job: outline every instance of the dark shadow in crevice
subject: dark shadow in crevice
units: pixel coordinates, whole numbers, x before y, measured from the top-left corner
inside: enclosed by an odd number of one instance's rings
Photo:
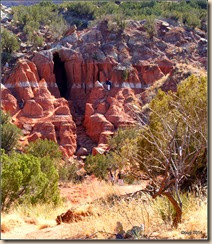
[[[64,62],[60,59],[59,54],[57,52],[53,54],[54,69],[53,73],[54,72],[56,78],[56,82],[58,86],[60,93],[61,97],[63,97],[67,99],[68,92],[68,87],[66,71],[64,66]]]

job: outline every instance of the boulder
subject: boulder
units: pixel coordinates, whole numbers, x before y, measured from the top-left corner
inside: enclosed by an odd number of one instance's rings
[[[70,123],[65,123],[65,122],[60,124],[59,133],[59,139],[60,137],[59,143],[66,151],[66,155],[71,156],[75,153],[77,145],[76,144],[76,127],[74,123],[70,121]]]
[[[76,153],[77,156],[84,156],[88,154],[88,152],[86,148],[82,147],[80,147]]]
[[[97,111],[96,109],[97,113],[105,114],[107,111],[107,105],[104,101],[103,103],[99,103],[97,107]]]
[[[142,65],[141,70],[143,82],[148,85],[152,85],[154,82],[162,78],[164,75],[158,66],[159,65],[148,64],[144,64],[146,65]]]
[[[13,115],[17,112],[19,108],[18,109],[17,99],[11,94],[10,90],[6,88],[2,83],[1,86],[1,110],[2,108],[5,112],[9,112],[12,116]]]
[[[103,144],[99,144],[98,146],[93,148],[92,151],[92,155],[94,156],[98,154],[104,154],[108,148],[108,145]]]
[[[164,57],[164,58],[159,59],[157,63],[159,68],[164,74],[165,75],[166,75],[172,71],[173,70],[173,66],[174,66],[173,62],[171,62],[168,58]]]
[[[37,132],[34,132],[34,133],[27,137],[27,139],[29,143],[32,142],[33,142],[42,137],[41,133]]]
[[[114,131],[114,126],[101,114],[97,113],[93,115],[92,115],[87,119],[84,121],[84,125],[86,128],[86,134],[93,140],[98,143],[100,135],[103,131]]]
[[[52,124],[54,123],[48,122],[38,122],[38,123],[34,125],[33,132],[37,132],[41,133],[42,137],[41,135],[42,139],[54,140],[52,141],[57,142],[55,128],[56,127]]]
[[[20,60],[22,61],[18,61],[18,62],[10,74],[8,78],[5,82],[5,86],[10,89],[15,96],[18,100],[22,99],[27,100],[34,98],[33,90],[32,89],[36,87],[38,87],[38,81],[39,79],[37,69],[34,63],[31,62],[27,60]]]
[[[165,34],[163,38],[164,41],[172,43],[175,43],[179,41],[179,42],[183,40],[184,39],[183,35],[184,29],[181,27],[175,27],[171,29],[167,32]]]
[[[55,111],[55,115],[70,115],[70,111],[69,107],[65,106],[60,106],[62,107],[58,107]]]
[[[37,103],[35,102],[37,101],[31,100],[27,100],[25,103],[25,104],[22,110],[24,115],[28,117],[42,117],[43,115],[43,108]]]

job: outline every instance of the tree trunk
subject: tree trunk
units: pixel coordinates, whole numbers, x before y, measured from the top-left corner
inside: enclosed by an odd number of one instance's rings
[[[162,195],[166,196],[172,204],[174,207],[176,211],[176,215],[173,221],[173,226],[176,227],[177,227],[180,222],[181,222],[182,214],[182,210],[178,203],[171,194],[170,192],[162,192]]]

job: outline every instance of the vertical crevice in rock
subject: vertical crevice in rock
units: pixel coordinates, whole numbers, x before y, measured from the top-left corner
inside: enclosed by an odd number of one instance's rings
[[[67,89],[68,91],[67,77],[64,63],[60,58],[58,53],[54,53],[53,57],[54,67],[54,73],[56,78],[56,82],[58,86],[60,93],[61,97],[67,98]]]

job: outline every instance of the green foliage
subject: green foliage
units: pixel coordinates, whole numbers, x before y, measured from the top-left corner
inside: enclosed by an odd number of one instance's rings
[[[152,40],[153,38],[156,34],[156,30],[155,26],[154,19],[153,17],[148,17],[146,20],[145,26],[144,26],[147,33],[150,39]]]
[[[74,2],[72,3],[68,3],[68,7],[67,5],[68,11],[72,12],[73,16],[77,17],[81,17],[81,18],[85,17],[90,19],[94,19],[97,10],[97,6],[91,2]]]
[[[1,113],[1,148],[4,149],[6,153],[8,153],[12,151],[15,147],[16,146],[21,135],[21,130],[14,125],[10,123],[10,116],[7,114]]]
[[[33,32],[29,32],[27,36],[28,38],[28,42],[30,45],[31,43],[34,49],[35,49],[40,46],[42,46],[44,40],[43,37],[39,36],[36,34],[34,33],[33,35]]]
[[[146,19],[150,18],[155,19],[155,17],[159,18],[163,17],[167,18],[171,18],[174,20],[182,22],[182,15],[188,15],[188,20],[184,23],[189,26],[194,24],[189,19],[192,19],[194,17],[193,21],[196,22],[196,19],[207,20],[207,1],[201,1],[196,0],[187,2],[186,1],[176,2],[169,2],[161,1],[163,2],[151,1],[129,2],[122,2],[122,4],[118,5],[113,2],[92,3],[98,5],[98,9],[96,10],[95,15],[97,18],[101,18],[101,16],[106,15],[122,15],[124,19]]]
[[[20,49],[20,43],[18,42],[18,38],[10,31],[4,28],[2,28],[1,35],[1,47],[3,52],[10,53],[17,51]]]
[[[135,179],[135,175],[139,175],[141,173],[135,174],[135,173],[133,169],[134,165],[133,163],[135,160],[137,156],[137,142],[138,138],[137,136],[139,131],[138,128],[127,128],[123,129],[118,129],[118,130],[113,137],[109,140],[109,144],[111,149],[108,155],[108,156],[118,170],[126,172],[124,174],[125,181],[128,182],[132,183]]]
[[[140,169],[147,171],[153,175],[164,173],[164,161],[171,158],[176,165],[193,180],[198,177],[198,171],[208,168],[206,164],[207,146],[207,82],[205,77],[196,77],[192,75],[179,85],[176,93],[172,92],[166,93],[159,90],[157,95],[150,104],[150,110],[152,111],[150,115],[150,122],[148,126],[144,127],[142,132],[138,141],[138,149],[140,161]],[[182,156],[180,156],[178,150],[182,146]],[[174,140],[175,144],[170,143]]]
[[[9,113],[5,113],[1,111],[1,123],[2,125],[10,123],[11,117]]]
[[[67,25],[65,21],[62,16],[58,13],[59,6],[50,2],[51,1],[44,1],[37,4],[30,6],[16,6],[12,8],[15,23],[18,27],[22,28],[23,31],[27,36],[28,41],[35,47],[42,46],[43,42],[43,41],[42,37],[37,34],[38,31],[40,27],[44,26],[48,27],[50,31],[52,31],[54,35],[53,36],[54,40],[61,36],[67,28]]]
[[[1,177],[1,194],[2,196],[1,201],[3,210],[8,209],[12,204],[17,203],[29,203],[33,204],[40,203],[49,203],[53,202],[55,204],[59,203],[58,176],[57,172],[52,162],[52,160],[48,157],[42,158],[37,158],[32,155],[28,154],[19,154],[13,152],[10,156],[2,152],[1,159],[2,166]]]
[[[48,157],[53,160],[54,159],[60,159],[62,158],[62,154],[59,148],[58,144],[51,140],[45,139],[38,139],[34,142],[31,142],[28,147],[26,152],[36,157],[40,157],[42,158],[47,156]]]
[[[121,32],[125,29],[126,25],[125,18],[122,14],[116,14],[116,15],[112,17],[111,15],[110,17],[107,24],[108,26],[108,30],[110,31],[117,32]]]
[[[62,15],[59,14],[59,11],[67,8],[69,13],[73,18],[73,22],[77,23],[77,26],[81,25],[88,26],[81,20],[85,19],[92,20],[101,20],[103,16],[110,16],[111,18],[108,25],[110,30],[119,31],[123,30],[126,26],[125,19],[147,19],[151,16],[154,18],[171,18],[177,21],[184,21],[185,24],[191,27],[199,26],[199,21],[207,21],[207,1],[193,0],[195,1],[167,2],[163,1],[161,2],[153,1],[123,2],[118,5],[112,1],[99,2],[97,1],[90,2],[86,1],[82,2],[67,2],[60,4],[54,4],[50,1],[43,1],[32,6],[19,6],[13,7],[14,18],[16,25],[23,28],[31,22],[32,30],[37,32],[37,25],[56,26],[55,35],[56,39],[67,27]],[[152,27],[148,27],[151,36],[154,31]]]
[[[155,199],[154,198],[154,203],[155,211],[158,212],[162,220],[166,223],[172,223],[174,218],[175,218],[176,214],[175,208],[173,206],[167,198],[167,197],[162,196]],[[185,212],[189,209],[191,202],[191,198],[196,204],[197,199],[193,194],[189,193],[184,193],[180,192],[180,196],[182,203],[184,212],[185,210]]]
[[[135,139],[137,135],[138,129],[139,128],[133,127],[131,128],[127,128],[123,129],[119,128],[116,132],[114,136],[110,138],[109,142],[110,148],[112,151],[116,150],[120,150],[125,144],[125,142],[127,139],[132,140],[130,139]]]
[[[111,167],[111,162],[107,156],[106,155],[102,155],[98,154],[94,156],[90,155],[86,158],[85,166],[85,170],[86,170],[88,174],[93,174],[97,177],[104,180],[107,175],[108,171],[107,169]]]
[[[62,37],[62,36],[68,29],[68,27],[64,20],[61,16],[57,16],[59,17],[54,20],[53,19],[50,25],[49,24],[49,29],[52,33],[52,37],[55,41],[56,40]]]
[[[112,171],[129,169],[130,163],[137,154],[136,142],[137,138],[136,136],[137,132],[137,128],[127,128],[125,129],[118,129],[114,136],[110,138],[109,143],[110,148],[110,152],[105,155],[98,154],[94,156],[90,155],[86,158],[85,169],[89,174],[93,174],[97,177],[101,179],[105,179],[108,173],[109,167]],[[133,182],[130,170],[125,175],[127,182]]]
[[[64,181],[73,181],[71,182],[76,183],[80,182],[81,178],[77,173],[78,169],[75,163],[69,164],[70,163],[66,163],[65,165],[60,166],[58,171],[59,175],[59,180]]]
[[[192,16],[190,13],[184,13],[182,19],[183,23],[190,27],[194,29],[196,27],[200,27],[201,25],[201,21],[197,14],[193,11],[193,12]]]
[[[129,70],[127,69],[125,69],[122,74],[122,77],[125,82],[128,78],[129,76]]]

